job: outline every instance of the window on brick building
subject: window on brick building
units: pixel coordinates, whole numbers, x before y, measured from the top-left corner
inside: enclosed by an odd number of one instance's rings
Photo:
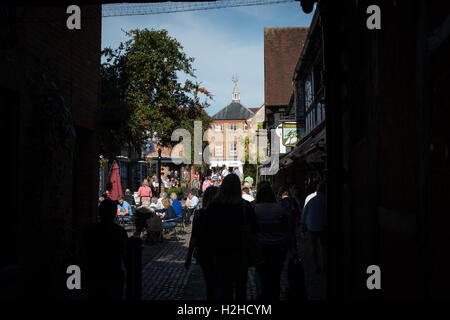
[[[215,130],[216,132],[220,132],[224,129],[223,128],[222,124],[216,124],[215,126]]]
[[[233,124],[230,124],[230,130],[232,131],[236,131],[237,130],[237,126],[234,122]]]
[[[230,156],[236,156],[237,154],[237,143],[231,143],[230,146],[230,153],[229,151]]]
[[[218,144],[215,144],[215,155],[216,157],[220,156],[219,157],[223,156],[223,147],[222,143]]]

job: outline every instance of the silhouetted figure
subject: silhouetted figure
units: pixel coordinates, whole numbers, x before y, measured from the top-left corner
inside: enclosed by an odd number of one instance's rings
[[[246,222],[250,227],[251,232],[255,234],[258,232],[258,226],[253,208],[249,202],[242,199],[241,192],[241,184],[238,176],[233,174],[228,174],[224,179],[217,194],[207,208],[205,235],[206,239],[205,248],[206,252],[211,255],[217,288],[214,296],[215,300],[246,300],[246,288],[248,268],[244,262],[243,255],[242,234],[241,230],[244,223],[244,213]]]
[[[285,187],[281,187],[279,193],[279,203],[286,209],[289,214],[290,218],[290,231],[295,251],[297,251],[296,236],[296,228],[295,230],[296,223],[296,219],[300,219],[300,208],[296,200],[291,195],[289,190]]]
[[[206,209],[211,201],[220,189],[214,186],[209,186],[205,191],[203,195],[202,208],[195,213],[193,219],[192,230],[187,257],[184,267],[189,268],[193,254],[195,258],[199,263],[205,279],[207,300],[213,300],[216,287],[214,273],[212,257],[206,250],[205,246],[209,239],[205,237],[206,225],[205,226],[207,210]]]
[[[259,185],[256,197],[255,211],[259,227],[258,239],[261,245],[264,262],[260,265],[256,267],[261,281],[261,300],[278,300],[280,293],[280,278],[283,266],[286,259],[287,252],[292,249],[293,244],[290,232],[291,218],[287,210],[279,203],[277,203],[275,195],[270,185],[264,183]]]
[[[99,207],[99,212],[100,222],[87,230],[85,240],[85,245],[87,273],[87,281],[88,295],[89,299],[122,299],[125,280],[125,270],[124,261],[127,238],[127,234],[124,228],[114,223],[117,210],[117,202],[107,199],[102,201]]]
[[[326,229],[327,221],[326,216],[327,212],[326,189],[325,183],[322,182],[317,185],[317,195],[310,199],[304,209],[300,221],[306,234],[306,245],[311,248],[313,261],[316,268],[316,272],[320,273],[325,271],[326,265],[325,257],[326,259]]]
[[[142,232],[146,227],[147,229],[147,222],[153,215],[155,210],[152,208],[149,200],[143,200],[140,206],[136,208],[135,212],[135,216],[134,220],[135,224],[135,229],[134,236],[139,237],[140,237]],[[156,203],[156,197],[155,199],[154,197],[155,201]]]

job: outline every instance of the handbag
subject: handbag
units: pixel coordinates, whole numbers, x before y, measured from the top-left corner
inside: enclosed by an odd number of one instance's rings
[[[261,246],[260,245],[256,233],[252,232],[251,225],[247,222],[245,210],[245,205],[243,202],[242,207],[243,223],[240,228],[242,241],[242,258],[244,266],[250,267],[254,267],[260,264],[264,261],[262,254]]]

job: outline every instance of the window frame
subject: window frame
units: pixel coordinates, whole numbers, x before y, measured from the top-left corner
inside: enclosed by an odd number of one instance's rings
[[[223,124],[219,123],[218,123],[216,124],[215,125],[215,132],[222,132],[223,130]],[[220,126],[220,130],[218,130],[218,126]]]
[[[236,142],[232,142],[231,144],[230,142],[230,146],[229,155],[232,156],[237,156],[237,144]]]

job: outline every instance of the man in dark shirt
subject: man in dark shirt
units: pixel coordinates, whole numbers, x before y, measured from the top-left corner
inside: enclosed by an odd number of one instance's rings
[[[136,206],[136,203],[134,198],[132,194],[131,193],[130,189],[127,188],[125,191],[125,195],[124,197],[126,202],[128,202],[131,206]],[[135,207],[133,207],[134,210]]]

